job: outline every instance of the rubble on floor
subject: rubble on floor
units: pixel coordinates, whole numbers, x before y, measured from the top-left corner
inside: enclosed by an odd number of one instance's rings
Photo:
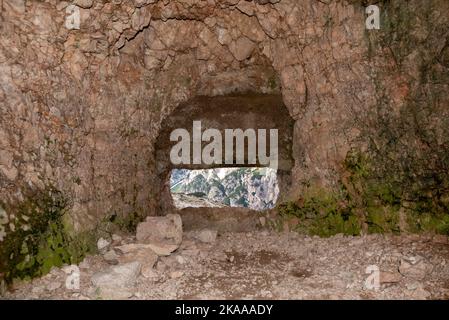
[[[230,232],[217,234],[216,230],[208,229],[183,232],[180,216],[152,217],[138,227],[137,237],[113,236],[98,242],[103,252],[98,255],[86,257],[80,265],[53,269],[45,276],[29,282],[19,282],[2,298],[9,299],[449,299],[449,249],[447,238],[422,235],[382,235],[378,234],[355,237],[339,235],[328,238],[310,237],[291,232],[280,233],[264,230],[242,233]],[[79,287],[67,286],[68,277],[74,275],[66,269],[79,270]],[[171,250],[163,252],[154,249],[155,244]],[[368,279],[373,281],[374,286],[367,286]]]

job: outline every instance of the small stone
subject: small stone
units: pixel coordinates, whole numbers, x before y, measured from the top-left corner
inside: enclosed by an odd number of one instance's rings
[[[406,284],[406,288],[411,291],[416,290],[419,286],[419,284],[415,282],[411,283]]]
[[[50,272],[48,274],[52,276],[56,276],[59,275],[62,270],[55,266],[53,266],[50,270]]]
[[[144,266],[142,269],[141,273],[143,277],[152,281],[157,281],[161,279],[161,276],[158,271],[157,271],[151,267],[151,268],[148,266]]]
[[[127,254],[121,257],[119,257],[119,261],[122,263],[132,262],[133,261],[137,261],[143,266],[147,266],[151,268],[155,265],[158,259],[158,255],[151,249],[149,248],[145,248],[147,249],[140,249]]]
[[[177,256],[176,257],[176,261],[180,264],[185,264],[186,262],[185,258],[179,255]]]
[[[221,251],[220,252],[216,252],[214,256],[214,257],[217,261],[221,261],[223,262],[228,261],[228,258],[225,252]]]
[[[198,256],[200,252],[200,250],[198,249],[186,249],[181,252],[186,256],[192,256],[190,257]]]
[[[46,287],[40,286],[34,286],[31,290],[32,293],[35,294],[40,294],[44,292],[45,288]]]
[[[93,3],[93,0],[76,0],[75,3],[78,6],[84,9],[88,9],[92,7]]]
[[[59,282],[51,282],[51,283],[47,285],[46,289],[49,291],[54,291],[60,288],[61,287],[61,283]]]
[[[249,16],[253,16],[254,14],[254,4],[250,2],[246,1],[240,1],[236,7],[239,10],[243,13]]]
[[[145,222],[140,223],[137,227],[136,237],[138,242],[149,244],[156,243],[160,244],[164,244],[179,245],[182,241],[182,221],[180,215],[176,214],[168,214],[167,216],[161,217],[147,217]]]
[[[139,274],[141,269],[141,265],[138,261],[129,263],[110,267],[108,270],[102,272],[98,272],[92,276],[91,280],[92,284],[98,287],[120,288],[125,287],[130,287],[134,285]]]
[[[112,240],[115,242],[120,242],[122,239],[122,237],[116,234],[113,234],[112,236]]]
[[[105,252],[110,244],[110,242],[109,241],[104,239],[105,238],[100,238],[97,242],[97,247],[100,252]]]
[[[129,243],[131,244],[126,244],[121,246],[115,247],[115,249],[124,254],[125,254],[137,251],[137,250],[146,249],[150,249],[150,246],[147,244],[143,244]]]
[[[173,252],[179,247],[178,245],[166,244],[161,243],[159,244],[153,243],[155,244],[150,244],[149,246],[157,255],[162,256],[167,256],[171,254]]]
[[[425,300],[431,297],[431,295],[428,291],[423,288],[421,284],[417,283],[416,283],[414,287],[416,288],[411,290],[412,292],[411,296],[413,299],[420,300]]]
[[[407,259],[401,259],[399,268],[399,272],[403,275],[417,280],[421,280],[425,278],[427,274],[431,272],[433,268],[430,264],[426,263],[423,258],[417,257],[411,257]]]
[[[178,271],[174,271],[170,273],[170,278],[175,279],[182,277],[184,274],[184,272],[179,270]]]
[[[104,254],[103,257],[106,261],[111,263],[116,264],[118,263],[118,255],[116,254],[114,250],[110,250]]]
[[[229,49],[233,55],[238,61],[242,61],[250,57],[255,48],[255,43],[253,42],[248,38],[244,36],[234,41],[229,45]]]
[[[125,288],[115,288],[104,286],[105,287],[100,287],[97,292],[98,296],[104,299],[113,300],[120,300],[127,299],[133,296],[133,292],[129,289]]]
[[[18,13],[22,14],[25,12],[26,8],[26,1],[24,0],[11,0],[7,1],[4,1],[4,5],[6,6],[10,5],[9,6]]]
[[[402,279],[402,277],[400,273],[398,272],[382,272],[384,271],[380,272],[380,283],[384,284],[391,283],[397,283],[401,281]]]
[[[205,229],[198,232],[195,237],[202,242],[207,243],[214,243],[216,239],[217,235],[217,230]]]
[[[79,273],[80,269],[80,267],[76,265],[69,265],[62,267],[62,273],[63,271],[65,275],[73,275]],[[66,279],[67,281],[67,278]]]
[[[79,264],[79,268],[83,269],[87,269],[90,268],[90,264],[89,263],[88,258],[86,258],[80,263]]]
[[[159,261],[156,266],[156,270],[160,272],[164,272],[165,271],[169,268],[166,263],[162,262],[164,261]]]
[[[449,242],[448,237],[444,235],[435,235],[432,240],[434,243],[441,244],[448,244]]]

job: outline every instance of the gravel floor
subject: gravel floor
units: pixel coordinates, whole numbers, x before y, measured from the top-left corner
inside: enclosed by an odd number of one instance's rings
[[[2,298],[11,299],[103,299],[118,298],[141,299],[449,299],[449,246],[447,237],[410,235],[394,236],[371,235],[362,237],[335,236],[330,238],[307,237],[292,233],[273,233],[265,231],[242,233],[225,233],[220,235],[211,243],[205,243],[195,238],[196,234],[192,232],[185,233],[180,247],[169,256],[158,257],[148,265],[140,264],[138,270],[127,278],[128,285],[117,288],[110,292],[97,288],[92,282],[92,275],[139,259],[133,252],[111,259],[104,255],[89,256],[78,266],[80,271],[80,285],[78,289],[66,285],[69,267],[53,269],[48,275],[27,283],[19,283]],[[135,243],[135,238],[117,238],[110,245],[111,249],[127,243]]]

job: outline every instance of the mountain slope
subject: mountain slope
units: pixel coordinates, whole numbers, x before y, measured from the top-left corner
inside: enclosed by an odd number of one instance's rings
[[[197,170],[177,169],[173,170],[170,182],[172,194],[182,194],[190,196],[181,198],[186,200],[192,197],[202,198],[216,204],[222,204],[226,206],[239,207],[245,207],[257,210],[262,210],[272,208],[276,202],[279,192],[277,180],[276,171],[269,168],[220,168],[218,169]],[[175,203],[176,207],[197,206],[197,204],[180,203],[180,199],[179,195]]]

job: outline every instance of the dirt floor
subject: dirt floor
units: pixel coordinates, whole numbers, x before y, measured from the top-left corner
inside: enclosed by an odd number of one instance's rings
[[[54,268],[48,275],[27,283],[18,283],[2,298],[11,299],[103,299],[118,298],[141,299],[449,299],[449,246],[447,237],[406,235],[398,236],[371,235],[362,237],[335,236],[327,239],[299,235],[295,233],[277,233],[264,231],[241,233],[224,233],[205,242],[198,240],[197,233],[191,232],[185,233],[180,247],[169,256],[160,256],[126,275],[127,284],[111,291],[100,289],[93,284],[92,276],[123,264],[123,256],[116,259],[103,255],[89,256],[79,266],[80,289],[66,286],[68,274],[67,268]],[[110,245],[112,251],[117,246],[136,242],[134,238],[121,238],[115,235],[115,239]],[[140,260],[136,253],[131,252],[126,255],[126,261]]]

